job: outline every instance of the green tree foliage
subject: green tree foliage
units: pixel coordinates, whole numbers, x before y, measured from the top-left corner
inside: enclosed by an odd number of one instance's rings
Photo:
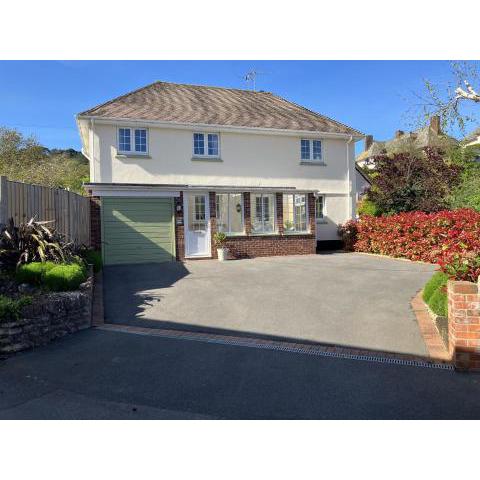
[[[449,204],[451,208],[472,208],[480,212],[480,145],[474,145],[463,148],[459,146],[449,152],[448,157],[451,162],[458,165],[462,168],[462,172],[458,186],[454,188],[449,198]]]
[[[396,153],[390,156],[382,155],[375,157],[375,175],[372,175],[372,187],[368,194],[368,199],[374,203],[381,213],[389,214],[413,211],[420,211],[429,212],[438,211],[448,207],[448,201],[451,190],[458,183],[461,166],[452,162],[446,162],[438,150],[426,147],[420,154],[416,155],[412,153]]]
[[[40,145],[34,137],[24,137],[18,130],[0,127],[0,175],[6,176],[10,179],[52,187],[59,187],[66,188],[83,194],[82,183],[88,181],[89,175],[89,169],[88,160],[79,152],[72,149],[64,150],[50,150]]]

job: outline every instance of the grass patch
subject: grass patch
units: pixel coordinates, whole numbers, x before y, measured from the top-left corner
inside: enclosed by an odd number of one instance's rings
[[[12,299],[3,295],[0,295],[0,321],[5,321],[11,319],[18,319],[20,315],[21,309],[32,302],[32,298],[28,296],[24,296],[18,299]]]
[[[52,262],[33,262],[26,264],[22,265],[16,270],[15,278],[18,283],[26,283],[34,285],[40,285],[45,274],[47,272],[56,266],[56,264]]]
[[[447,294],[444,287],[440,287],[439,289],[434,292],[429,301],[428,305],[433,312],[437,315],[446,317],[448,314],[448,301]]]
[[[423,300],[428,304],[431,298],[436,291],[440,288],[446,286],[448,279],[448,275],[441,271],[437,271],[425,285],[423,291]]]
[[[446,287],[449,276],[442,271],[437,271],[426,284],[424,287],[422,297],[425,302],[436,315],[444,316],[448,316],[448,301]]]
[[[87,279],[86,268],[76,263],[66,264],[57,265],[46,273],[43,278],[43,282],[46,287],[53,291],[66,291],[75,290]]]

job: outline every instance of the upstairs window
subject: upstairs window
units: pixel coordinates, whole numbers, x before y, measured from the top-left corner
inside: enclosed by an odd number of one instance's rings
[[[148,133],[146,129],[118,128],[118,151],[121,153],[126,153],[147,154],[148,150]]]
[[[304,194],[283,194],[283,215],[284,229],[285,233],[300,232],[307,232],[308,228],[307,219],[308,218],[307,211],[307,196]]]
[[[119,151],[124,152],[130,152],[131,150],[131,140],[130,142],[131,130],[128,128],[120,128],[119,131]]]
[[[193,133],[193,150],[194,156],[200,156],[219,157],[219,135],[211,133]]]
[[[322,144],[321,140],[301,139],[301,161],[314,161],[318,162],[322,161]]]

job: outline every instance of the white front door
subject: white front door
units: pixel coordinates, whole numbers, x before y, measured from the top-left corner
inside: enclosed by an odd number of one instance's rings
[[[186,193],[184,199],[185,217],[186,215],[185,230],[185,255],[188,257],[211,257],[209,210],[208,194],[198,193]]]

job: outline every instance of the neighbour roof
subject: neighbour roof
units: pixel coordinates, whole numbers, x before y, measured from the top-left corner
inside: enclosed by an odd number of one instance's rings
[[[361,132],[268,92],[182,84],[156,82],[83,112],[79,115],[96,117],[196,124],[206,124],[258,128],[293,130],[334,133],[363,136]]]
[[[412,151],[417,151],[426,147],[435,147],[444,149],[459,143],[456,139],[442,132],[438,133],[429,125],[412,132],[403,133],[397,137],[387,141],[373,141],[369,148],[360,153],[356,158],[356,162],[362,161],[384,153],[389,154]]]

